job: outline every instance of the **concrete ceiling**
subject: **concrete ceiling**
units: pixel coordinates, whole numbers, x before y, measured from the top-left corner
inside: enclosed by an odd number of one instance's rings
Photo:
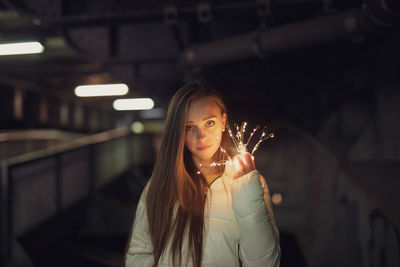
[[[318,81],[317,74],[328,76],[330,70],[346,65],[351,58],[359,62],[363,55],[360,51],[386,34],[384,30],[362,37],[358,36],[295,49],[287,49],[284,53],[268,54],[203,66],[181,64],[183,53],[189,48],[247,34],[338,14],[352,10],[362,10],[363,0],[293,0],[213,1],[209,3],[202,1],[110,1],[87,0],[77,1],[53,0],[2,0],[0,6],[0,42],[39,39],[45,46],[45,53],[40,55],[10,56],[0,58],[0,82],[32,89],[70,101],[110,107],[111,99],[77,100],[73,94],[74,87],[80,84],[118,82],[127,82],[135,96],[148,96],[154,98],[158,106],[166,106],[169,96],[186,80],[196,76],[201,76],[213,81],[233,105],[245,99],[249,102],[257,92],[266,98],[282,99],[280,104],[306,95],[292,87],[306,88]],[[244,88],[248,89],[248,97],[244,97],[239,91]],[[387,0],[395,8],[399,7],[396,1]],[[390,31],[397,25],[391,20]],[[266,86],[273,89],[263,90]]]

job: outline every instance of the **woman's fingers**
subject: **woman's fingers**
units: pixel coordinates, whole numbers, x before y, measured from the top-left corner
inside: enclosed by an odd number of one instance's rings
[[[235,157],[233,162],[235,169],[234,177],[235,179],[248,173],[255,169],[255,165],[253,160],[250,154],[248,153],[244,153],[246,154],[234,156]]]
[[[235,168],[234,177],[235,179],[243,175],[244,175],[243,165],[244,165],[243,161],[241,160],[239,156],[235,156],[234,161],[233,159],[234,170]]]
[[[245,153],[243,156],[244,160],[244,164],[245,163],[248,170],[250,171],[255,169],[255,164],[250,154],[249,153]]]

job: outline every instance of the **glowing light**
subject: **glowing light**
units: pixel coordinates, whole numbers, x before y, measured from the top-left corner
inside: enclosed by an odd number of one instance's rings
[[[259,125],[256,126],[250,134],[250,135],[246,143],[244,143],[244,139],[247,123],[248,122],[243,122],[240,127],[235,122],[234,126],[236,130],[235,136],[232,132],[231,128],[227,125],[228,132],[235,146],[238,153],[243,154],[247,152],[248,152],[248,146],[255,132],[260,128]],[[272,138],[274,137],[274,133],[269,133],[271,134],[266,135],[267,127],[265,126],[258,141],[251,152],[252,159],[255,159],[254,158],[253,154],[258,148],[261,142],[267,139]]]
[[[144,131],[144,126],[142,122],[136,121],[132,123],[131,128],[132,132],[136,133],[137,134],[143,133]]]
[[[118,99],[113,102],[113,108],[116,110],[145,110],[152,109],[154,106],[154,101],[150,98],[134,98],[130,99]]]
[[[233,162],[233,165],[237,171],[238,170],[240,169],[240,165],[238,160],[236,157]]]
[[[271,198],[273,204],[278,205],[282,203],[282,195],[279,193],[274,193]]]
[[[81,97],[86,97],[105,96],[112,96],[125,95],[128,93],[129,89],[127,85],[125,84],[99,84],[95,85],[81,85],[76,87],[74,91],[76,96]]]
[[[38,42],[20,42],[18,43],[6,43],[0,44],[0,56],[9,55],[32,54],[42,53],[45,50],[42,44]]]
[[[247,142],[244,142],[245,138],[245,133],[247,125],[247,122],[242,122],[241,126],[235,123],[234,127],[236,130],[236,134],[233,133],[229,125],[226,126],[229,135],[232,140],[238,154],[244,154],[248,152],[248,146],[255,132],[260,129],[260,126],[258,125],[253,129],[248,138]],[[217,162],[213,162],[208,166],[212,167],[224,165],[234,165],[236,169],[240,169],[240,164],[236,158],[232,164],[232,160],[226,152],[221,146],[220,149],[228,158],[228,160]],[[253,148],[250,154],[252,159],[254,160],[254,153],[258,148],[261,143],[265,140],[274,137],[274,133],[266,134],[267,128],[265,125],[258,141]],[[204,165],[200,164],[200,165],[201,168]]]

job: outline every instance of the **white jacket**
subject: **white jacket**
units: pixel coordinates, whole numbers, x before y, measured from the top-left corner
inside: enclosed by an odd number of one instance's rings
[[[242,262],[242,266],[269,266],[274,267],[279,266],[280,256],[280,250],[278,232],[273,217],[269,202],[270,198],[267,186],[263,177],[255,170],[233,181],[228,165],[223,175],[215,180],[210,186],[205,206],[204,233],[204,244],[202,266],[239,266],[239,257]],[[137,206],[136,215],[126,256],[126,266],[148,267],[154,265],[153,249],[148,230],[145,197],[147,191],[145,188]],[[170,251],[171,241],[166,246],[166,252],[161,256],[158,266],[172,266]],[[183,243],[182,262],[187,266],[192,266],[192,262],[187,249],[187,244]]]

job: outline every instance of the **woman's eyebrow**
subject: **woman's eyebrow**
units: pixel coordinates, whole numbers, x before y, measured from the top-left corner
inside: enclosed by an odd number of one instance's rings
[[[213,115],[203,118],[202,122],[203,121],[213,118],[216,118],[218,116]],[[188,121],[185,123],[193,123],[193,121]]]

